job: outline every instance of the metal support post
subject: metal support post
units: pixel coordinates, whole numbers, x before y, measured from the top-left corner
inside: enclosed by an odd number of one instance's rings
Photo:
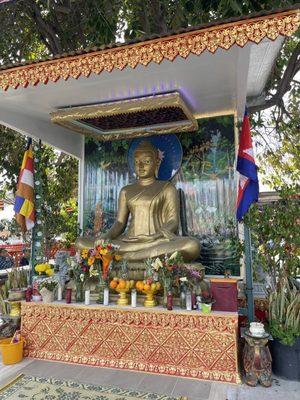
[[[245,255],[246,289],[247,310],[247,314],[249,322],[253,322],[254,320],[254,309],[253,286],[253,279],[252,260],[251,237],[250,231],[249,227],[245,224],[244,225],[244,241]]]

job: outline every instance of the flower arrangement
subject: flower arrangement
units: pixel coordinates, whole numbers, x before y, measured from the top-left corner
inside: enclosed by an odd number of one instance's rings
[[[35,267],[35,271],[39,274],[37,275],[41,275],[52,276],[54,273],[54,269],[50,266],[52,265],[45,263],[41,263],[43,264],[37,264]]]
[[[83,284],[89,279],[90,275],[90,267],[87,263],[87,260],[81,257],[77,257],[77,263],[76,261],[72,259],[68,259],[68,262],[71,268],[70,269],[70,275],[77,283],[81,283]]]
[[[162,259],[158,257],[155,260],[151,259],[147,259],[145,262],[147,267],[147,271],[152,271],[152,275],[158,274],[158,277],[160,277],[164,284],[164,287],[170,290],[172,286],[174,278],[179,275],[180,268],[183,264],[183,260],[182,256],[180,252],[177,251],[169,256],[165,255]]]
[[[120,261],[121,257],[117,253],[119,246],[114,245],[111,243],[102,239],[94,249],[83,249],[81,252],[81,257],[86,267],[89,267],[89,276],[100,276],[105,282],[107,279],[109,270],[112,266],[113,260]]]
[[[58,285],[58,281],[55,279],[51,277],[49,277],[44,279],[39,283],[38,287],[40,292],[43,288],[44,288],[51,292],[53,292],[57,286]]]
[[[201,296],[201,302],[205,304],[213,304],[214,302],[214,300],[212,296],[210,291],[202,291]]]

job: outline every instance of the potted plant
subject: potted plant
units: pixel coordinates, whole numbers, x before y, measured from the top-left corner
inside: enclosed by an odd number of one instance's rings
[[[274,339],[270,343],[271,352],[273,360],[273,372],[277,375],[285,377],[294,380],[300,380],[299,356],[300,348],[300,292],[294,281],[286,278],[278,284],[277,290],[269,293],[269,330]]]
[[[57,280],[51,277],[50,277],[42,280],[39,284],[39,291],[42,297],[43,301],[43,303],[49,303],[54,301],[54,292],[58,284]]]
[[[211,311],[212,305],[214,302],[214,300],[211,295],[210,291],[202,291],[201,296],[202,312],[206,314],[209,314]]]
[[[13,301],[19,301],[25,298],[25,292],[27,287],[28,281],[28,275],[27,271],[21,268],[12,268],[10,272],[8,272],[8,276],[7,278],[6,285],[8,292],[8,300]]]
[[[275,374],[290,379],[300,379],[300,361],[298,356],[300,349],[300,293],[297,278],[299,270],[299,197],[291,187],[285,187],[279,192],[280,200],[261,206],[252,206],[245,221],[250,228],[252,241],[257,250],[254,258],[263,269],[265,275],[266,289],[269,306],[269,328],[273,338],[270,342],[270,349],[273,361],[272,369]]]

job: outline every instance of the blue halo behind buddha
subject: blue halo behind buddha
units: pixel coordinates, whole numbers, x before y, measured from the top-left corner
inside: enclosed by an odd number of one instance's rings
[[[133,139],[130,145],[128,152],[128,163],[131,176],[134,174],[134,152],[137,147],[141,141],[150,141],[159,151],[161,162],[157,178],[159,180],[169,180],[173,178],[180,168],[183,156],[183,152],[181,144],[178,138],[175,134],[167,134],[163,135],[157,135],[148,137],[144,137]]]

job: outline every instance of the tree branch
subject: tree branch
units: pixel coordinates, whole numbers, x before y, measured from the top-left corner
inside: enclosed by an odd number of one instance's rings
[[[257,104],[248,107],[249,113],[253,113],[264,110],[277,105],[277,106],[281,107],[282,99],[285,94],[290,90],[291,83],[294,77],[300,69],[300,43],[299,41],[289,60],[287,66],[281,79],[278,84],[276,92],[270,99],[265,99]]]
[[[42,40],[46,45],[53,55],[57,54],[62,53],[62,47],[60,41],[55,32],[55,27],[52,26],[43,19],[41,12],[39,7],[34,0],[27,0],[28,6],[26,11],[28,16],[32,19],[37,26],[38,27],[38,31]]]

